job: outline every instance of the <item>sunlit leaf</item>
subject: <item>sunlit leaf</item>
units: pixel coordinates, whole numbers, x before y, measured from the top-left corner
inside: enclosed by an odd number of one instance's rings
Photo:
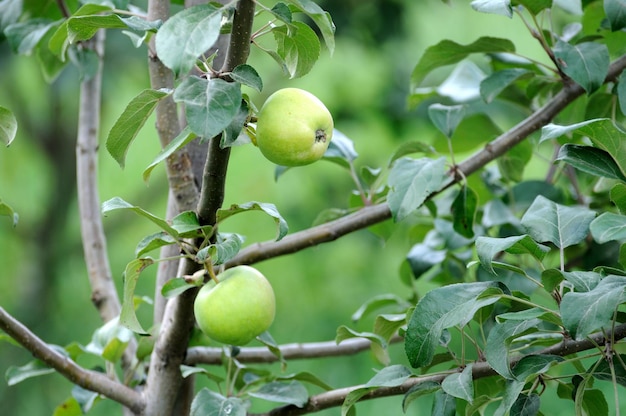
[[[11,366],[6,370],[5,377],[6,381],[9,386],[12,386],[25,380],[30,378],[48,374],[52,374],[56,371],[40,360],[34,360],[20,367]]]
[[[595,240],[601,244],[611,241],[617,240],[618,241],[622,241],[626,239],[626,215],[620,215],[609,212],[605,212],[593,220],[590,225],[590,230]]]
[[[466,365],[462,372],[451,374],[445,377],[441,384],[442,390],[452,396],[466,401],[471,404],[473,402],[474,394],[472,371],[473,364]]]
[[[177,296],[192,288],[196,287],[198,286],[187,282],[182,278],[174,278],[169,280],[162,286],[161,290],[161,294],[166,298],[172,298]]]
[[[114,210],[130,210],[143,217],[148,219],[170,235],[174,237],[178,237],[178,232],[165,220],[152,214],[149,212],[137,206],[131,204],[118,197],[114,197],[106,201],[102,204],[102,213],[105,215]]]
[[[512,17],[512,8],[509,0],[473,0],[470,4],[473,9],[480,12],[501,15],[508,17]]]
[[[355,149],[353,141],[341,132],[335,129],[333,132],[332,138],[326,151],[323,156],[323,159],[330,161],[344,167],[349,168],[352,163],[358,156],[358,154]]]
[[[331,55],[333,54],[335,46],[335,38],[334,40],[335,27],[330,14],[322,9],[317,3],[311,0],[290,0],[290,3],[297,6],[299,11],[307,15],[317,26]]]
[[[301,22],[296,21],[289,25],[273,27],[272,32],[277,44],[277,50],[270,54],[282,67],[285,73],[292,78],[297,78],[307,74],[312,68],[319,57],[320,51],[320,43],[318,38],[314,31],[306,24]]]
[[[12,207],[0,200],[0,216],[7,216],[11,218],[12,218],[13,227],[17,226],[18,220],[19,220],[19,216],[12,208]]]

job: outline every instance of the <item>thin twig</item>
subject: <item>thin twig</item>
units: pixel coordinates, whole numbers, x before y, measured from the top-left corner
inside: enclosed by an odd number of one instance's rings
[[[86,370],[69,358],[56,351],[33,333],[29,329],[0,307],[0,328],[25,348],[32,353],[34,357],[44,362],[73,383],[87,389],[101,394],[122,404],[136,413],[141,412],[145,404],[140,394],[128,387],[107,377],[102,373]]]
[[[348,394],[353,391],[364,386],[360,385],[333,390],[310,397],[308,402],[301,408],[291,405],[276,408],[266,413],[249,415],[252,416],[291,416],[302,415],[317,412],[329,408],[341,406]],[[609,340],[617,341],[626,337],[626,324],[622,324],[614,328],[616,329],[606,337],[602,331],[594,334],[583,340],[578,341],[569,339],[541,351],[536,354],[563,356],[594,348],[598,345],[604,345]],[[429,381],[440,383],[447,376],[445,374],[412,377],[399,386],[379,388],[368,393],[360,399],[360,401],[404,394],[414,386]],[[472,375],[474,380],[496,375],[496,373],[487,362],[477,362],[472,367]],[[509,363],[513,368],[524,356],[512,359]]]

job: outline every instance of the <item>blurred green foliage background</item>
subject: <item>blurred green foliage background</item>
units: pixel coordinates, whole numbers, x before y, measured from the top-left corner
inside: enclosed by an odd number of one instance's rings
[[[9,148],[0,149],[0,197],[21,215],[16,228],[6,219],[0,220],[0,304],[48,343],[66,345],[74,341],[86,345],[101,322],[92,304],[82,253],[75,189],[74,150],[77,119],[78,73],[68,67],[52,85],[46,84],[34,57],[16,57],[4,42],[0,44],[0,104],[14,111],[19,121],[18,137]],[[358,154],[357,166],[384,166],[396,146],[410,140],[433,141],[437,136],[421,109],[407,110],[409,75],[425,48],[445,38],[467,44],[482,35],[512,38],[520,53],[541,59],[541,50],[524,31],[520,20],[475,13],[466,1],[452,1],[450,7],[439,0],[325,1],[319,3],[334,16],[337,46],[332,58],[325,50],[311,73],[302,79],[287,80],[270,57],[254,49],[248,62],[258,70],[264,81],[263,94],[247,91],[257,106],[276,89],[288,86],[304,87],[324,101],[334,115],[336,127],[354,141]],[[337,241],[256,265],[273,283],[277,297],[277,318],[270,332],[278,343],[333,340],[338,325],[352,325],[350,316],[364,302],[377,294],[392,293],[409,299],[413,289],[400,282],[399,269],[409,249],[428,230],[400,226],[387,241],[364,229]],[[274,203],[295,232],[311,225],[320,211],[332,207],[347,208],[353,185],[347,171],[327,161],[289,171],[274,181],[274,167],[252,145],[234,148],[227,183],[226,205],[254,200]],[[147,185],[140,175],[160,149],[151,119],[132,146],[123,171],[103,149],[100,153],[100,194],[102,202],[117,195],[158,215],[164,215],[167,190],[163,166],[156,169]],[[128,101],[148,86],[145,48],[134,49],[122,33],[108,32],[104,80],[101,143]],[[54,373],[26,381],[12,387],[0,382],[1,413],[9,415],[47,415],[70,394],[71,383]],[[125,264],[133,258],[135,245],[142,237],[156,231],[150,224],[128,213],[114,213],[104,219],[112,268],[119,288]],[[364,383],[380,365],[367,352],[353,357],[291,362],[286,371],[310,370],[334,387]],[[223,230],[246,235],[246,244],[273,239],[274,223],[262,214],[248,213],[228,220]],[[400,398],[389,398],[358,404],[360,415],[401,414]],[[22,365],[31,359],[28,353],[5,342],[0,344],[0,371],[4,373],[9,366]],[[143,272],[136,293],[153,298],[155,266]],[[90,414],[98,415],[119,414],[119,407],[110,402],[99,403]],[[394,362],[405,363],[401,344],[391,347]],[[149,324],[151,318],[148,307],[140,308],[140,319]],[[100,364],[82,355],[81,363],[88,366]],[[358,324],[358,330],[370,330],[371,321]],[[423,293],[429,283],[419,281],[416,288]],[[338,408],[318,414],[336,415]]]

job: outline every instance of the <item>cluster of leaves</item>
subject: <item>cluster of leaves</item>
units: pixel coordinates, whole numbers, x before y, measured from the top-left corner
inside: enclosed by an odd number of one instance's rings
[[[423,395],[433,394],[433,414],[540,414],[541,395],[546,387],[555,388],[559,397],[572,401],[577,413],[609,414],[605,395],[593,386],[595,380],[624,384],[626,369],[623,355],[615,354],[614,343],[585,357],[571,356],[567,361],[550,349],[571,339],[580,341],[601,330],[608,334],[626,320],[619,308],[626,300],[626,143],[621,126],[626,114],[626,82],[622,74],[606,82],[611,58],[621,56],[626,24],[619,0],[580,2],[523,0],[515,1],[472,1],[475,10],[521,19],[546,52],[546,63],[517,55],[512,40],[484,37],[465,45],[446,40],[427,49],[412,73],[409,106],[424,106],[451,154],[448,159],[423,142],[404,143],[382,168],[357,167],[358,156],[352,141],[337,131],[324,158],[345,168],[356,186],[348,207],[322,212],[316,223],[323,223],[378,203],[386,205],[398,227],[413,227],[415,241],[402,268],[402,279],[413,289],[416,280],[433,282],[441,287],[406,299],[389,295],[370,300],[352,316],[355,322],[377,313],[371,333],[342,326],[337,330],[337,343],[353,337],[370,339],[374,355],[385,367],[370,380],[344,397],[342,415],[354,414],[354,404],[375,389],[413,384],[404,396],[403,409]],[[80,47],[100,29],[123,29],[136,47],[155,36],[155,52],[178,78],[174,90],[145,90],[131,101],[108,135],[107,150],[122,167],[130,145],[158,103],[169,96],[185,106],[187,126],[143,172],[147,181],[153,168],[196,137],[206,140],[221,135],[222,147],[248,142],[242,133],[254,117],[254,108],[241,90],[244,85],[260,92],[264,83],[252,65],[241,65],[226,73],[213,66],[214,56],[203,56],[222,32],[229,32],[234,5],[202,5],[180,11],[165,23],[147,22],[131,4],[84,4],[67,18],[44,16],[19,22],[14,1],[4,0],[3,30],[16,53],[37,53],[50,80],[70,58],[87,78],[93,74],[91,51]],[[152,222],[159,231],[142,239],[125,271],[124,300],[120,320],[99,328],[89,346],[62,349],[74,359],[81,352],[95,353],[111,364],[120,360],[133,332],[148,335],[136,316],[134,290],[141,271],[156,261],[146,254],[166,245],[177,244],[183,256],[204,265],[206,274],[237,256],[245,236],[214,231],[225,219],[244,211],[261,210],[277,223],[277,241],[287,234],[287,224],[272,204],[253,201],[218,210],[216,226],[202,225],[196,213],[189,210],[168,221],[117,197],[103,203],[103,213],[126,209]],[[226,381],[199,367],[182,367],[183,375],[201,373],[226,386],[224,395],[204,389],[195,397],[191,414],[246,414],[249,397],[303,407],[309,396],[301,381],[326,389],[331,388],[311,373],[277,375],[239,363],[236,349],[225,350]],[[272,19],[253,34],[252,43],[271,55],[290,78],[307,74],[320,53],[320,42],[313,29],[292,17],[302,13],[312,20],[332,52],[334,27],[329,15],[309,0],[295,0],[268,8],[258,4],[259,11]],[[499,108],[516,108],[509,116],[515,120],[532,115],[563,90],[577,85],[586,93],[548,125],[534,141],[524,140],[482,172],[480,179],[466,178],[456,164],[454,153],[479,147],[497,135],[516,144],[495,122]],[[163,287],[164,296],[176,296],[201,282],[198,276],[182,276]],[[552,153],[544,180],[528,180],[524,172],[532,160],[543,156]],[[15,135],[16,122],[8,110],[0,108],[0,138],[8,145]],[[399,336],[404,339],[407,362],[419,372],[391,361],[388,348]],[[580,15],[580,23],[571,23],[557,33],[549,17],[557,10]],[[10,383],[45,372],[37,362],[10,370]],[[450,75],[437,87],[422,86],[435,69],[456,64]],[[86,410],[96,397],[77,390],[72,399]],[[491,370],[489,384],[475,377],[475,368],[485,361]],[[280,349],[267,333],[259,339],[280,357]],[[137,353],[139,363],[150,354],[148,341]],[[0,214],[15,215],[10,207],[0,202]],[[468,58],[487,57],[482,67]],[[263,35],[272,33],[274,42],[269,47]],[[286,170],[278,167],[276,178]]]

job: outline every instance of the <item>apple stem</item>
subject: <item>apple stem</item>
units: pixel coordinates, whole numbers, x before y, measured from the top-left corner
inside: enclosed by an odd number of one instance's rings
[[[206,263],[206,269],[209,276],[217,285],[219,282],[219,280],[216,275],[213,269],[213,265],[212,262],[209,261],[207,265]]]

